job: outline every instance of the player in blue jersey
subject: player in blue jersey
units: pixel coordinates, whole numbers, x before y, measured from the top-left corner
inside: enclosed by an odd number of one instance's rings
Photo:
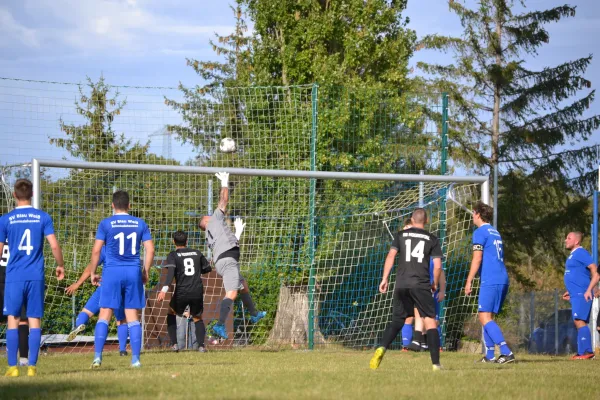
[[[45,282],[43,249],[44,243],[44,237],[49,242],[52,252],[57,263],[56,274],[58,280],[62,280],[64,276],[64,265],[62,251],[54,233],[53,222],[48,213],[32,208],[31,201],[33,193],[33,185],[29,180],[20,179],[15,183],[13,195],[17,202],[17,208],[0,218],[0,254],[3,251],[4,244],[7,239],[11,252],[7,266],[3,313],[8,316],[8,324],[6,334],[7,355],[9,368],[4,376],[16,377],[20,375],[17,365],[17,355],[19,338],[18,329],[23,304],[26,304],[26,313],[29,323],[29,363],[27,376],[36,376],[36,367],[41,341],[41,320],[44,310],[44,298]]]
[[[477,228],[473,235],[473,253],[471,266],[465,287],[465,293],[469,296],[472,292],[472,282],[476,275],[480,272],[480,287],[478,305],[479,320],[483,327],[486,350],[486,355],[479,361],[485,363],[496,363],[503,364],[515,362],[514,355],[506,343],[500,328],[493,319],[494,315],[500,312],[509,288],[509,280],[504,261],[503,244],[502,239],[498,231],[489,224],[493,216],[493,208],[479,201],[475,206],[473,212],[473,221]],[[495,356],[495,345],[499,346],[501,354],[496,360]]]
[[[82,310],[79,314],[75,322],[75,328],[68,336],[65,341],[70,342],[75,339],[77,335],[85,329],[87,323],[91,317],[98,314],[100,309],[100,298],[102,286],[99,286],[90,297]],[[117,321],[117,333],[119,344],[120,356],[127,356],[126,346],[127,344],[128,330],[123,305],[115,311],[115,318]],[[88,265],[78,280],[67,288],[65,291],[67,295],[72,296],[78,289],[91,275],[91,264]],[[104,264],[105,260],[105,247],[103,247],[101,253],[98,265]]]
[[[565,248],[572,251],[566,261],[564,280],[567,290],[562,298],[570,301],[572,308],[572,315],[577,331],[577,354],[571,359],[594,359],[594,353],[592,347],[591,333],[588,324],[593,302],[593,296],[592,292],[598,283],[600,278],[597,271],[597,268],[590,253],[581,246],[583,235],[581,232],[570,232],[565,239]]]
[[[102,354],[108,331],[108,323],[114,310],[124,307],[127,323],[129,328],[130,344],[132,352],[132,367],[137,368],[142,367],[139,359],[141,350],[141,325],[138,319],[138,310],[145,307],[144,285],[147,281],[149,271],[154,259],[154,246],[149,228],[144,220],[128,214],[130,205],[128,193],[120,190],[113,193],[112,204],[114,215],[101,221],[98,228],[91,258],[91,278],[93,284],[98,285],[101,277],[95,274],[100,258],[102,247],[106,246],[106,258],[102,274],[102,288],[100,298],[100,310],[99,317],[95,330],[95,355],[91,368],[100,368],[102,360]],[[140,271],[140,248],[143,243],[145,254],[144,268]]]
[[[27,318],[25,305],[23,305],[21,311],[20,321],[18,329],[19,331],[19,366],[29,366],[28,360],[29,348],[28,340],[29,342],[29,327]],[[4,293],[5,287],[6,269],[10,255],[9,245],[6,240],[0,257],[0,310],[4,309]],[[6,323],[8,318],[8,317],[0,313],[0,323]]]

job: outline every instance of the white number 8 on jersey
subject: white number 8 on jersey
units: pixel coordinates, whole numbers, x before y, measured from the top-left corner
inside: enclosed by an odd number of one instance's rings
[[[195,273],[194,260],[191,258],[185,258],[184,261],[184,274],[187,276],[193,276]]]

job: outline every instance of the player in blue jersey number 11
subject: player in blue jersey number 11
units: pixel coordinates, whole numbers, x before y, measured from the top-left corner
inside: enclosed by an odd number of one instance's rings
[[[99,317],[95,330],[95,355],[91,368],[100,368],[102,361],[102,353],[108,333],[108,323],[112,317],[113,311],[123,307],[129,330],[130,344],[132,352],[132,359],[131,366],[137,368],[141,366],[140,359],[142,332],[140,323],[138,319],[138,310],[144,308],[145,304],[144,285],[147,281],[149,271],[154,259],[154,246],[149,228],[144,220],[128,214],[130,205],[128,192],[119,190],[113,193],[112,204],[115,214],[101,221],[98,228],[90,262],[92,284],[100,285],[100,277],[95,273],[100,259],[102,247],[106,246],[106,257],[102,274],[102,288],[100,296],[100,310]],[[144,268],[140,271],[140,249],[143,244],[145,255]]]

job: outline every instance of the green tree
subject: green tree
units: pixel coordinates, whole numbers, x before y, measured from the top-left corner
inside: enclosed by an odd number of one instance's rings
[[[426,102],[432,99],[409,94],[414,84],[409,78],[408,63],[417,35],[406,27],[407,19],[402,17],[407,1],[362,0],[324,1],[241,1],[233,8],[237,29],[229,36],[218,37],[213,49],[223,57],[223,62],[187,61],[206,82],[194,89],[182,87],[184,102],[166,101],[181,113],[184,124],[170,128],[183,139],[196,146],[200,155],[198,162],[205,165],[273,169],[388,172],[440,171],[431,153],[431,148],[440,145],[438,132],[428,132],[426,126],[431,125],[424,111]],[[249,278],[259,304],[270,311],[277,307],[277,295],[282,281],[291,286],[305,287],[311,267],[318,271],[319,285],[341,270],[350,271],[358,259],[355,241],[346,240],[334,247],[327,238],[347,239],[360,223],[350,221],[349,216],[370,207],[400,189],[385,182],[318,181],[315,186],[315,204],[309,201],[313,187],[308,180],[233,177],[230,214],[247,216],[252,230],[251,242],[244,248],[242,263],[252,266]],[[236,140],[239,150],[234,154],[223,154],[215,150],[219,139],[228,136]],[[253,35],[244,35],[246,17],[253,22]]]
[[[231,7],[235,20],[235,29],[232,34],[223,36],[215,33],[215,40],[209,40],[216,55],[222,57],[224,61],[204,61],[188,58],[187,62],[206,84],[189,88],[180,83],[179,88],[183,92],[184,102],[166,98],[164,103],[181,113],[183,124],[168,126],[168,130],[175,133],[180,139],[195,146],[198,150],[198,157],[200,161],[208,162],[217,157],[216,146],[220,138],[233,137],[239,140],[243,139],[244,130],[241,120],[244,94],[249,96],[250,92],[240,87],[250,85],[253,67],[250,61],[251,55],[249,45],[250,38],[245,35],[247,27],[241,5]],[[224,88],[239,88],[240,92]]]
[[[449,0],[450,10],[460,18],[464,33],[459,37],[436,35],[424,36],[418,48],[441,50],[454,56],[454,64],[443,65],[420,62],[417,66],[428,75],[430,85],[449,93],[454,114],[449,125],[450,155],[454,162],[468,169],[491,174],[495,165],[509,173],[500,179],[498,204],[500,228],[507,240],[507,264],[518,281],[530,286],[533,282],[526,278],[528,266],[543,269],[555,264],[562,250],[562,229],[584,221],[580,206],[588,203],[579,190],[590,187],[591,169],[596,156],[595,148],[585,147],[556,154],[561,148],[575,142],[585,142],[600,125],[600,115],[588,116],[583,115],[594,99],[595,92],[584,75],[592,60],[591,55],[538,70],[529,69],[524,58],[536,56],[539,48],[551,40],[546,25],[575,15],[575,8],[567,5],[539,11],[530,11],[525,8],[525,1],[501,0],[482,0],[473,9],[457,1]]]
[[[42,208],[52,215],[63,251],[67,268],[67,279],[57,286],[48,286],[48,299],[64,299],[64,283],[76,280],[87,264],[98,224],[102,219],[112,215],[111,197],[115,188],[129,191],[132,206],[131,214],[142,218],[149,224],[154,239],[158,257],[166,255],[172,248],[171,233],[177,229],[191,230],[195,224],[185,215],[185,211],[196,210],[198,196],[195,191],[206,186],[206,179],[196,175],[181,175],[127,171],[109,171],[70,169],[65,173],[50,170],[42,176]],[[155,164],[178,164],[172,160],[168,160],[150,153],[148,143],[143,144],[125,139],[125,135],[114,131],[112,124],[126,106],[126,101],[119,98],[119,94],[101,77],[96,83],[88,78],[86,87],[80,87],[80,95],[76,102],[76,110],[82,118],[81,123],[67,123],[61,120],[60,127],[66,138],[50,138],[50,143],[67,150],[71,156],[83,161]],[[72,311],[70,302],[51,302],[47,310],[46,329],[53,333],[64,333],[70,330]],[[77,295],[78,308],[82,306],[93,290],[92,285],[85,285]],[[190,244],[199,245],[198,241],[192,239]]]
[[[125,139],[124,134],[117,134],[112,127],[113,121],[121,112],[126,105],[126,100],[120,100],[118,91],[111,95],[111,87],[105,83],[104,77],[101,76],[98,82],[93,82],[88,76],[86,85],[90,92],[85,94],[83,85],[79,86],[80,97],[75,103],[76,112],[87,122],[81,125],[75,124],[66,124],[62,118],[59,122],[61,131],[65,134],[67,138],[50,138],[50,143],[66,150],[74,157],[88,161],[99,161],[139,162],[147,154],[149,143],[144,144],[134,143],[129,139]]]
[[[594,89],[579,97],[580,91],[589,89],[592,83],[583,76],[592,61],[592,55],[533,71],[526,66],[525,57],[536,56],[538,49],[551,40],[545,25],[575,16],[575,7],[566,5],[540,11],[516,11],[518,5],[525,6],[525,1],[503,0],[481,0],[476,8],[470,8],[458,2],[449,0],[449,9],[459,17],[464,30],[461,38],[430,34],[421,40],[419,47],[453,53],[455,63],[448,65],[418,63],[418,67],[431,77],[430,83],[449,93],[455,115],[450,126],[451,158],[470,169],[485,171],[501,163],[507,168],[538,168],[543,165],[544,173],[558,179],[572,172],[572,166],[554,162],[544,165],[544,159],[561,147],[577,141],[584,142],[600,125],[600,116],[582,117],[596,96]],[[591,154],[583,148],[573,158],[588,158]]]
[[[332,85],[345,85],[351,87],[394,87],[402,89],[408,86],[408,61],[411,56],[416,38],[415,32],[405,27],[409,19],[401,16],[406,6],[406,1],[394,1],[378,0],[366,2],[359,0],[330,1],[326,0],[282,1],[243,0],[243,4],[247,6],[249,14],[254,23],[255,34],[252,43],[253,56],[257,83],[272,85],[296,85],[318,83],[323,86]]]

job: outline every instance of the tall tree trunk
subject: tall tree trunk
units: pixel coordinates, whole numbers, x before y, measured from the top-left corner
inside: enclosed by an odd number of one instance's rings
[[[501,89],[500,84],[497,80],[494,85],[494,97],[493,118],[492,135],[491,158],[491,169],[490,174],[492,178],[494,174],[494,169],[498,164],[499,143],[500,127],[500,111],[501,95],[500,91]],[[495,20],[497,39],[496,58],[496,62],[499,67],[502,65],[502,16],[499,10],[496,10],[496,16]],[[491,195],[493,208],[497,208],[497,204],[494,204],[495,199]],[[494,185],[490,185],[491,189]]]

